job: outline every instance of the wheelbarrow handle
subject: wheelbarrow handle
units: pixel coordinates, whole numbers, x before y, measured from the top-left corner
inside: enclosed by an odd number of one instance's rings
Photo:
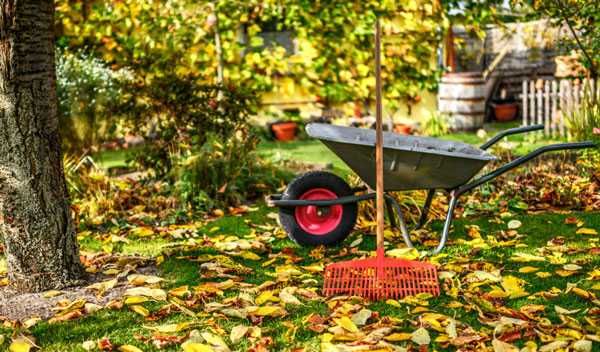
[[[539,123],[538,125],[534,125],[514,128],[508,129],[501,132],[497,134],[485,143],[479,147],[483,150],[488,149],[488,148],[506,136],[510,135],[536,131],[544,129],[544,125]]]
[[[593,148],[597,145],[591,141],[585,141],[583,142],[563,143],[553,144],[541,147],[504,165],[477,179],[469,183],[459,187],[455,191],[459,195],[487,182],[531,160],[544,153],[553,151],[564,150],[578,149]]]

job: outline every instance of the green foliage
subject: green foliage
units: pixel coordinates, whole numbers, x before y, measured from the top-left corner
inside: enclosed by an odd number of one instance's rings
[[[449,133],[450,129],[447,116],[440,114],[432,114],[424,123],[422,133],[427,136],[436,137],[443,136]]]
[[[586,140],[593,140],[600,141],[600,136],[594,133],[594,128],[600,127],[600,101],[588,90],[587,92],[581,100],[581,105],[565,116],[565,118],[569,134],[572,139],[581,141]]]
[[[244,130],[237,130],[235,134],[224,141],[213,135],[199,148],[186,151],[178,155],[173,156],[175,167],[171,177],[178,193],[183,201],[196,209],[207,210],[228,205],[237,205],[248,199],[255,199],[276,189],[284,184],[288,175],[271,164],[257,157],[254,151],[259,139]]]
[[[116,121],[124,112],[120,103],[125,100],[126,85],[133,81],[132,71],[123,68],[116,70],[111,69],[106,63],[82,51],[74,53],[58,50],[56,54],[57,82],[57,92],[59,103],[59,114],[65,145],[69,147],[89,146],[108,136]]]
[[[298,83],[319,96],[327,103],[371,99],[374,83],[373,64],[373,28],[376,12],[384,17],[384,30],[387,40],[383,76],[386,86],[386,92],[391,104],[402,99],[414,100],[421,89],[435,87],[437,69],[436,52],[441,36],[441,27],[447,24],[437,0],[415,0],[403,2],[384,1],[314,2],[291,0],[198,2],[189,0],[179,1],[129,0],[114,2],[92,1],[86,12],[79,3],[59,0],[57,7],[58,17],[62,30],[61,43],[70,47],[90,46],[106,60],[119,66],[131,67],[144,85],[152,85],[154,80],[168,72],[179,77],[191,76],[205,84],[215,84],[219,59],[215,42],[215,33],[221,37],[225,81],[260,91],[271,91],[278,76],[291,76]],[[264,32],[286,30],[293,32],[298,52],[290,55],[282,47],[264,42]]]
[[[157,176],[164,176],[172,169],[173,165],[171,155],[174,150],[191,148],[196,149],[205,144],[210,134],[226,141],[233,136],[235,132],[246,128],[248,118],[257,104],[255,96],[252,92],[232,87],[222,87],[211,85],[201,85],[191,77],[180,77],[173,75],[166,75],[155,80],[152,86],[145,87],[144,95],[150,99],[148,103],[143,102],[136,107],[141,110],[137,122],[139,130],[143,130],[147,123],[144,112],[154,117],[147,132],[151,139],[151,143],[147,143],[135,159],[144,167],[153,169]]]

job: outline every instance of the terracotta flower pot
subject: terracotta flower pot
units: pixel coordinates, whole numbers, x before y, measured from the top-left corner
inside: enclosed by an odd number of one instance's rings
[[[394,127],[394,131],[397,133],[401,134],[408,135],[412,134],[412,127],[408,125],[402,124],[396,124]]]
[[[289,141],[294,140],[296,136],[297,126],[296,122],[283,122],[279,123],[276,123],[271,126],[272,130],[275,134],[275,138],[280,141]]]
[[[505,122],[514,120],[517,116],[518,106],[516,103],[502,103],[498,104],[494,104],[494,109],[495,117],[497,121]]]

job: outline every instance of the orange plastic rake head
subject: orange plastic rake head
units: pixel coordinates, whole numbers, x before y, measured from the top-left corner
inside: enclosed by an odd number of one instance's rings
[[[372,300],[376,300],[393,298],[395,299],[420,293],[430,293],[437,296],[440,292],[437,276],[437,269],[434,265],[423,262],[391,258],[385,258],[383,249],[378,249],[376,257],[372,258],[334,263],[326,266],[324,281],[324,292],[325,296],[336,295],[351,295],[360,296]]]

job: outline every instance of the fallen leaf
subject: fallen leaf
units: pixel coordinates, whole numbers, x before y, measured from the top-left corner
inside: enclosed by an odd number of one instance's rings
[[[412,335],[411,333],[394,333],[389,335],[384,338],[387,341],[394,342],[407,341],[411,339]]]
[[[520,273],[533,273],[538,271],[539,269],[540,268],[529,266],[524,266],[526,267],[521,267],[519,270]]]
[[[348,331],[352,333],[358,332],[359,330],[355,324],[351,319],[346,316],[344,316],[340,318],[335,318],[333,319],[335,323],[343,328]]]
[[[592,341],[588,340],[578,340],[572,346],[574,351],[579,352],[591,352],[592,350]]]
[[[521,221],[517,220],[512,220],[508,222],[507,227],[512,230],[520,228],[522,225]]]
[[[410,260],[414,260],[418,258],[419,257],[419,253],[417,249],[413,248],[397,248],[386,252],[386,255],[390,257],[403,259]]]
[[[184,352],[215,352],[215,350],[210,346],[205,344],[190,342],[186,342],[181,345],[181,346]]]
[[[570,314],[574,314],[580,311],[581,309],[568,310],[557,305],[555,305],[555,310],[557,314],[564,314],[568,315]]]
[[[87,340],[82,343],[82,348],[87,351],[92,351],[96,349],[97,345],[97,344],[95,341],[91,340]]]
[[[523,288],[525,281],[516,277],[512,276],[505,276],[502,280],[501,285],[504,290],[510,295],[510,298],[518,298],[523,297],[529,295]]]
[[[134,287],[136,288],[131,288],[125,291],[124,296],[143,296],[152,298],[158,301],[164,301],[167,299],[167,295],[165,291],[161,289],[144,287]]]
[[[562,349],[568,345],[569,345],[569,341],[555,341],[540,347],[539,352],[551,352],[556,351]]]
[[[591,235],[598,235],[598,234],[597,230],[590,228],[579,228],[576,232],[576,234]]]
[[[279,294],[279,299],[286,304],[297,305],[302,305],[302,303],[298,298],[293,295],[296,289],[295,287],[284,287]]]
[[[494,352],[518,352],[519,350],[520,349],[513,345],[503,341],[496,339],[495,338],[492,342],[492,347],[493,345]]]
[[[413,332],[411,335],[411,340],[415,343],[419,345],[428,345],[431,341],[431,339],[429,333],[426,329],[421,327]]]
[[[359,311],[354,314],[353,314],[351,319],[354,324],[360,326],[365,325],[368,320],[372,315],[373,311],[364,308]]]
[[[131,345],[123,345],[118,348],[118,351],[123,352],[143,352],[143,350]]]
[[[129,283],[135,286],[141,286],[147,284],[155,284],[164,281],[162,278],[155,276],[137,274],[133,274],[126,277]]]
[[[232,328],[230,335],[230,339],[233,344],[236,344],[245,336],[249,329],[247,326],[241,325],[239,325]]]

